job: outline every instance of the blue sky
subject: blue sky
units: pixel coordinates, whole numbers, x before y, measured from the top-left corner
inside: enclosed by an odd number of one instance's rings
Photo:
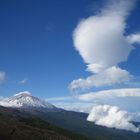
[[[10,96],[21,91],[30,91],[34,95],[42,98],[46,98],[60,96],[68,96],[71,94],[68,87],[72,80],[77,79],[80,77],[85,78],[90,75],[90,72],[85,71],[86,67],[84,61],[75,49],[72,37],[73,32],[80,20],[96,14],[98,10],[102,6],[104,2],[102,0],[98,1],[92,0],[68,0],[70,1],[63,0],[59,1],[55,0],[26,0],[22,1],[16,0],[4,0],[0,2],[0,60],[0,71],[4,71],[6,75],[6,78],[3,84],[0,85],[0,96]],[[123,62],[119,64],[121,68],[126,70],[136,77],[139,77],[140,73],[140,61],[138,61],[140,58],[140,47],[136,47],[134,51],[131,52],[128,58],[127,62]],[[137,3],[131,14],[127,19],[127,28],[125,33],[126,35],[140,31],[140,20],[139,16],[140,10],[140,3]],[[97,88],[93,88],[93,92],[100,89],[106,89],[106,87],[99,87]],[[27,82],[21,84],[20,81],[26,79],[24,78],[28,78]],[[114,85],[111,87],[120,87],[121,85]],[[139,46],[136,43],[135,46]],[[136,79],[139,81],[139,78]]]

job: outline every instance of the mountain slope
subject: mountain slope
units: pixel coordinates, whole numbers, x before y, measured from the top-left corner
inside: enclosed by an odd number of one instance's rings
[[[86,136],[94,139],[107,140],[139,140],[140,136],[140,133],[133,133],[135,132],[121,130],[109,128],[101,126],[96,125],[93,123],[87,121],[86,119],[88,115],[89,114],[75,112],[69,111],[65,111],[63,110],[58,113],[58,112],[46,112],[41,113],[41,112],[37,114],[40,118],[47,121],[52,124],[54,124],[57,126],[61,127],[61,128],[69,130],[76,133],[85,135]]]
[[[91,140],[84,136],[75,134],[69,131],[67,131],[56,126],[46,122],[34,116],[28,115],[23,113],[16,109],[10,108],[0,107],[0,140],[19,140],[20,137],[20,140],[60,140]]]

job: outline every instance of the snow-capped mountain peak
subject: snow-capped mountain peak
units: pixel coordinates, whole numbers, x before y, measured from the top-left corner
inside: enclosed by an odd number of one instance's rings
[[[6,104],[4,105],[11,107],[25,107],[23,108],[30,107],[37,107],[44,108],[53,109],[56,107],[54,106],[51,104],[50,104],[47,102],[31,95],[31,93],[27,91],[23,92],[21,92],[17,94],[16,94],[7,100],[6,99]]]

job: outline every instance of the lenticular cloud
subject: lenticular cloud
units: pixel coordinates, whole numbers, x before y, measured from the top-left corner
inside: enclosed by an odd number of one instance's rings
[[[76,88],[83,88],[96,87],[96,83],[98,83],[100,76],[102,78],[100,75],[104,75],[104,81],[106,82],[101,82],[103,83],[98,86],[104,86],[116,84],[126,82],[126,79],[130,79],[131,76],[130,76],[129,72],[118,67],[118,64],[122,62],[127,61],[127,59],[129,55],[134,48],[133,43],[136,43],[136,38],[134,42],[134,35],[127,36],[125,35],[125,31],[127,24],[126,25],[126,20],[131,10],[133,9],[135,1],[127,0],[123,1],[121,0],[115,1],[111,0],[113,1],[109,1],[108,5],[103,8],[102,9],[97,15],[94,15],[80,21],[73,33],[73,38],[75,49],[77,50],[87,66],[86,70],[94,74],[85,79],[81,78],[72,81],[69,87],[72,90]],[[114,68],[116,68],[116,72],[117,71],[121,73],[119,76],[123,76],[118,79],[118,74],[116,77],[109,79],[109,84],[105,81],[108,81],[108,76],[110,75],[107,75],[106,71],[110,70],[111,74],[112,73],[114,72]],[[124,77],[124,81],[122,80]],[[89,81],[90,78],[90,83]]]
[[[80,54],[84,60],[89,66],[88,65],[88,70],[93,72],[97,72],[105,68],[107,68],[115,65],[121,62],[126,61],[129,54],[133,48],[126,40],[124,36],[123,35],[125,27],[125,25],[124,21],[121,16],[115,15],[102,15],[98,16],[93,16],[80,22],[74,33],[74,41],[76,49]]]
[[[126,25],[125,21],[129,13],[132,8],[133,2],[129,0],[125,1],[118,0],[115,6],[115,1],[112,6],[111,4],[104,9],[98,15],[92,16],[86,19],[83,19],[78,25],[74,32],[73,38],[76,50],[80,53],[81,56],[87,64],[88,66],[88,70],[93,72],[97,72],[101,70],[102,69],[110,67],[115,65],[121,62],[126,61],[128,56],[133,48],[133,46],[129,43],[124,35]]]

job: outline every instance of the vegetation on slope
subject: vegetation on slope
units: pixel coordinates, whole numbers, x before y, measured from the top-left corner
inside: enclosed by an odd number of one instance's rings
[[[5,108],[1,108],[0,111],[0,140],[39,140],[90,140],[84,136],[72,133],[73,132],[67,131],[65,130],[55,126],[40,119],[39,118],[33,117],[30,116],[30,118],[26,117],[23,117],[18,114],[20,114],[18,111],[10,109]]]

